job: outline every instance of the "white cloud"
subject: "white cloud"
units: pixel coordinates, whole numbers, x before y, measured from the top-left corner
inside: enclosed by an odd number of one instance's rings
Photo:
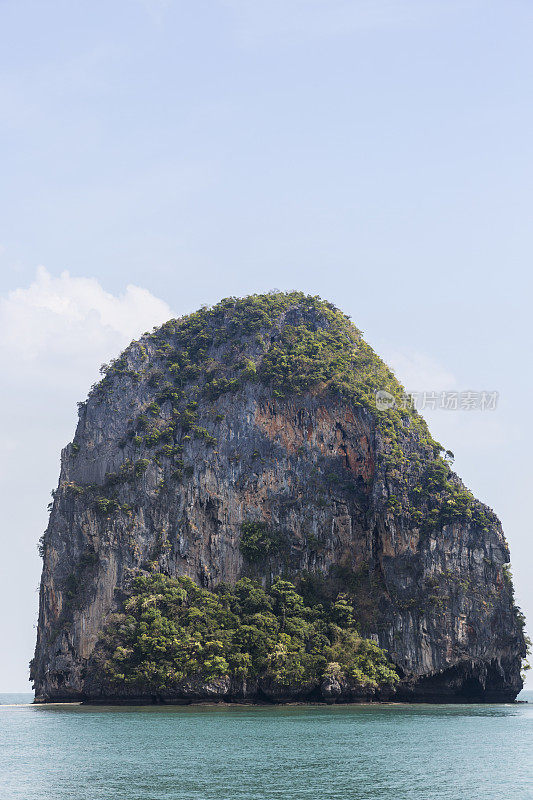
[[[96,377],[98,364],[117,354],[123,347],[146,330],[169,319],[173,315],[168,305],[145,289],[129,284],[123,294],[115,295],[105,291],[96,279],[72,277],[67,271],[55,278],[42,266],[37,269],[35,278],[29,287],[16,289],[0,300],[0,344],[6,360],[16,366],[18,373],[31,369],[32,373],[75,374]]]
[[[119,295],[108,293],[95,279],[71,277],[66,271],[56,278],[40,266],[31,285],[11,292],[0,299],[0,346],[3,391],[0,395],[0,503],[4,518],[0,533],[0,606],[16,603],[18,611],[1,635],[17,643],[4,667],[4,678],[15,690],[24,685],[26,666],[34,644],[34,632],[31,624],[37,613],[37,597],[34,590],[40,570],[36,543],[46,524],[49,491],[57,485],[60,450],[74,435],[77,414],[76,401],[84,399],[91,384],[97,378],[99,365],[120,353],[132,338],[173,316],[168,305],[141,287],[130,285]]]
[[[0,396],[0,501],[5,509],[14,500],[18,508],[25,508],[17,524],[35,541],[44,519],[40,515],[46,508],[46,493],[57,483],[59,451],[73,437],[77,415],[76,402],[85,398],[92,383],[99,378],[99,365],[118,355],[131,340],[173,316],[168,304],[141,287],[130,285],[119,296],[108,293],[94,278],[76,278],[65,272],[56,278],[41,266],[30,286],[14,290],[0,299],[0,347],[3,391]]]
[[[72,277],[67,271],[56,277],[40,266],[30,286],[13,290],[0,300],[0,344],[3,391],[0,397],[0,470],[4,479],[18,475],[23,484],[26,480],[27,466],[31,461],[36,478],[42,468],[39,484],[54,485],[57,459],[61,448],[73,436],[76,416],[76,402],[85,398],[92,383],[99,378],[99,366],[119,354],[132,339],[173,316],[168,304],[141,287],[129,285],[120,296],[106,292],[96,279]],[[47,471],[51,462],[54,471]],[[41,461],[48,466],[37,466]]]
[[[425,418],[433,435],[446,447],[450,447],[458,457],[456,465],[460,473],[467,473],[471,462],[475,462],[480,453],[488,455],[494,452],[495,447],[502,447],[517,435],[511,426],[505,422],[498,404],[496,409],[482,412],[478,410],[468,411],[461,409],[454,410],[419,408],[420,412]],[[407,350],[399,350],[384,346],[381,350],[387,363],[408,392],[418,393],[429,392],[461,391],[474,388],[469,386],[461,386],[456,376],[444,365],[437,360],[419,351]]]
[[[401,351],[392,349],[385,353],[385,359],[407,391],[418,392],[445,391],[457,388],[457,379],[450,370],[433,358],[423,353],[414,351]]]
[[[30,286],[14,290],[0,300],[0,344],[3,391],[0,397],[0,471],[4,480],[18,475],[21,485],[26,482],[29,462],[41,486],[54,485],[57,459],[61,448],[73,436],[76,416],[76,401],[84,399],[92,383],[99,378],[99,366],[118,354],[132,339],[173,316],[168,304],[141,287],[129,285],[121,295],[110,294],[93,278],[76,278],[65,272],[58,277],[53,276],[43,267],[39,267]]]

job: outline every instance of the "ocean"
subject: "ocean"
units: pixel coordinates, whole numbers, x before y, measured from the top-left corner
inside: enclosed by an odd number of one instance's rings
[[[31,706],[32,695],[0,695],[0,799],[5,800],[209,800],[433,800],[523,800],[533,797],[533,692],[523,692],[520,698],[530,703],[502,705],[388,705],[195,706],[105,707],[70,705]]]

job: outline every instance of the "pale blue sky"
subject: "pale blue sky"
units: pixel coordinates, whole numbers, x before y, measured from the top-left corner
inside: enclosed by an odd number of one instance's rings
[[[375,348],[395,366],[410,389],[498,389],[501,401],[496,412],[434,412],[429,417],[435,435],[456,453],[456,468],[467,484],[501,516],[510,542],[519,600],[532,616],[530,479],[532,443],[531,316],[531,216],[533,204],[533,4],[514,0],[193,0],[0,0],[0,266],[2,274],[0,328],[6,387],[1,403],[2,512],[0,575],[2,641],[12,643],[0,664],[0,690],[25,689],[27,662],[32,654],[39,564],[35,545],[46,523],[46,504],[57,481],[59,448],[72,438],[76,405],[97,375],[98,364],[155,322],[227,296],[278,288],[320,293],[348,312]]]

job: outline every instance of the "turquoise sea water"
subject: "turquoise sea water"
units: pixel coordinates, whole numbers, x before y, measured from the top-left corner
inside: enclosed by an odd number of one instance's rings
[[[533,693],[529,692],[530,705],[401,705],[242,707],[204,706],[174,707],[99,707],[62,705],[30,706],[31,695],[0,695],[0,799],[5,800],[233,800],[477,800],[522,800],[533,797]]]

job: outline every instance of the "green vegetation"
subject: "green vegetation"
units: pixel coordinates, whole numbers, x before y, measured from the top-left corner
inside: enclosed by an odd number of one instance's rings
[[[287,548],[287,538],[281,531],[270,528],[265,522],[248,521],[243,523],[241,527],[240,550],[245,559],[251,563],[257,563],[262,561],[273,555],[279,554]]]
[[[254,295],[244,298],[227,298],[212,308],[204,308],[184,318],[167,322],[148,337],[162,362],[163,370],[156,365],[148,380],[150,384],[181,399],[179,390],[196,381],[198,388],[209,398],[214,399],[224,393],[240,388],[245,381],[258,379],[271,387],[277,396],[287,396],[316,387],[348,396],[358,405],[366,407],[373,414],[398,421],[394,412],[377,412],[374,398],[376,390],[387,389],[401,403],[404,391],[388,368],[362,339],[360,332],[343,313],[324,300],[297,292]],[[128,373],[128,356],[140,347],[146,353],[145,341],[139,345],[135,342],[113,363],[102,368],[106,377]],[[411,416],[425,437],[429,436],[422,419],[410,407],[404,414]],[[265,344],[269,332],[274,335],[270,346]],[[216,348],[225,350],[215,358]],[[166,374],[171,379],[164,384]]]
[[[353,323],[330,302],[298,292],[255,295],[243,298],[227,298],[212,308],[205,307],[184,318],[167,322],[147,338],[154,347],[159,364],[155,363],[148,379],[149,384],[160,390],[155,402],[146,408],[151,410],[161,401],[170,400],[174,408],[178,408],[184,397],[183,390],[194,388],[208,399],[215,400],[222,394],[238,390],[247,380],[258,380],[271,387],[277,397],[287,397],[310,389],[328,392],[348,398],[358,407],[363,407],[376,418],[378,425],[391,441],[397,459],[402,457],[396,442],[396,428],[408,420],[423,442],[438,450],[439,446],[431,438],[423,419],[408,405],[403,409],[404,391],[390,370],[366,343]],[[144,339],[141,344],[134,343],[113,363],[102,368],[107,378],[96,387],[98,393],[109,377],[128,373],[128,356],[134,357],[137,347],[146,353],[146,343]],[[397,402],[395,408],[378,411],[375,402],[376,390],[388,390]],[[183,416],[179,423],[187,423]]]
[[[514,587],[510,564],[503,564],[502,571],[504,584],[509,594],[511,601],[513,614],[518,625],[524,636],[525,652],[522,663],[521,672],[522,679],[525,680],[527,676],[527,672],[532,668],[528,659],[532,651],[532,643],[531,638],[527,635],[525,630],[526,624],[526,618],[520,607],[516,604]]]
[[[149,458],[165,471],[165,479],[187,475],[181,448],[195,440],[209,447],[216,447],[215,425],[222,417],[211,404],[224,394],[237,392],[250,381],[264,385],[281,401],[309,392],[341,400],[369,417],[379,434],[376,459],[388,482],[389,496],[384,502],[384,510],[409,526],[419,526],[424,533],[456,521],[468,522],[484,530],[495,522],[494,515],[457,482],[448,466],[454,456],[431,437],[425,421],[407,400],[404,389],[385,363],[378,357],[349,318],[327,301],[298,292],[275,292],[241,298],[226,298],[212,308],[204,307],[189,316],[168,322],[128,347],[117,360],[103,367],[104,378],[93,390],[100,399],[109,398],[117,377],[117,392],[125,376],[145,380],[155,395],[132,423],[126,438],[139,448],[152,452]],[[330,492],[353,488],[342,475],[329,474]],[[393,397],[391,408],[377,408],[376,392],[382,390]]]
[[[425,513],[419,512],[423,530],[428,530],[456,522],[470,522],[486,532],[491,524],[495,524],[496,518],[492,511],[475,499],[472,493],[455,480],[448,464],[443,459],[436,459],[427,465],[421,477],[421,482],[414,489],[412,495],[413,506],[418,507],[425,505]]]
[[[337,564],[332,566],[326,576],[312,572],[306,572],[298,575],[297,586],[298,590],[304,599],[305,604],[313,607],[320,606],[331,609],[341,596],[356,610],[357,628],[363,634],[367,634],[380,628],[383,622],[379,610],[379,601],[383,594],[385,588],[378,573],[371,571],[367,564],[362,564],[356,571],[346,566]]]
[[[504,583],[510,596],[512,605],[513,613],[522,631],[524,631],[526,623],[525,615],[515,601],[515,593],[510,564],[504,564],[502,568]],[[527,646],[529,647],[531,643]]]
[[[243,578],[233,587],[221,585],[213,592],[202,589],[187,577],[173,579],[158,573],[134,579],[122,613],[114,616],[104,632],[100,646],[101,668],[104,679],[152,690],[170,689],[185,678],[198,677],[204,680],[222,676],[241,678],[267,678],[282,686],[296,688],[319,680],[326,675],[348,678],[368,688],[394,685],[399,679],[385,652],[373,642],[360,636],[356,623],[356,614],[346,595],[339,595],[329,607],[307,605],[292,583],[278,578],[268,591],[249,579]]]
[[[84,496],[98,513],[107,517],[118,512],[129,514],[131,510],[130,505],[120,502],[118,492],[122,485],[140,479],[150,464],[149,459],[140,459],[136,461],[126,460],[116,473],[106,473],[104,484],[88,484],[82,485],[72,482],[65,482],[64,487],[66,493],[72,497]]]

